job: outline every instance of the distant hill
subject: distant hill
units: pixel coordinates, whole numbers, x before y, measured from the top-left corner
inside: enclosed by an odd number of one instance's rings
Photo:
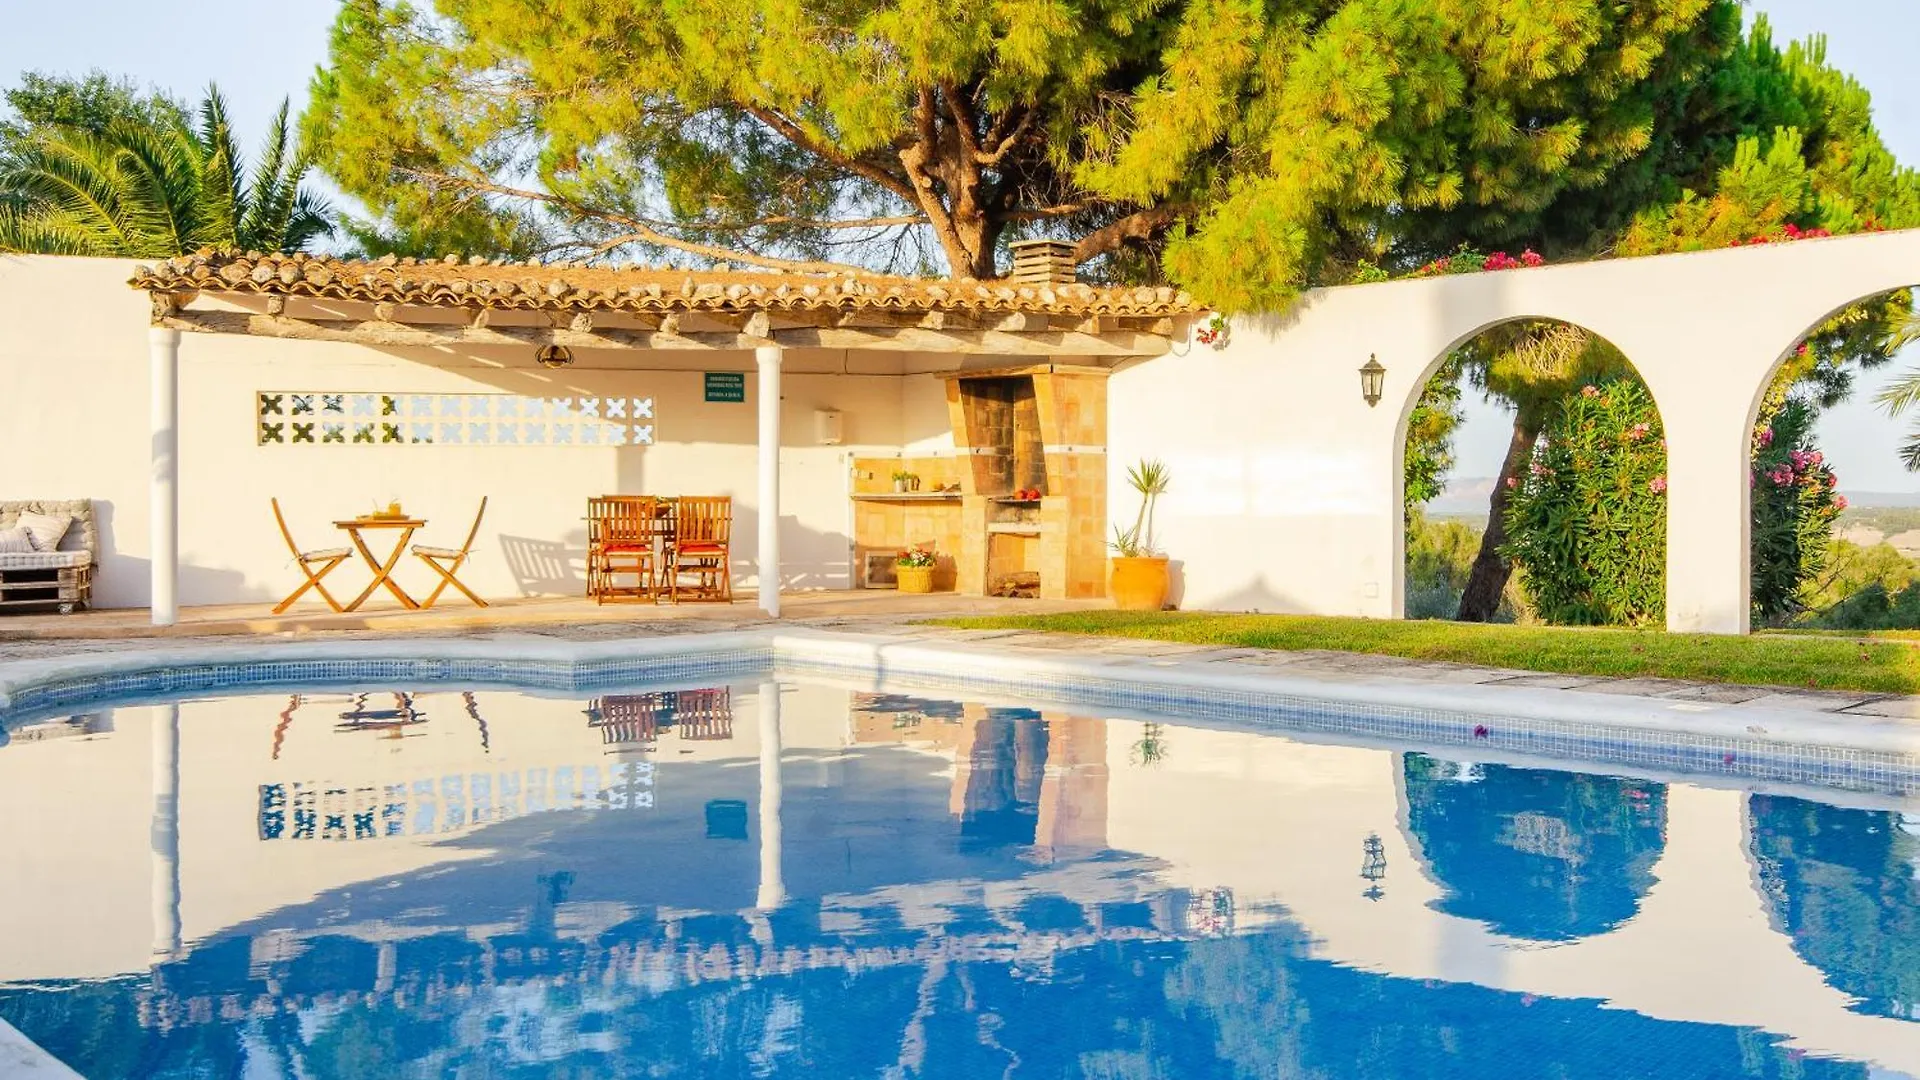
[[[1484,520],[1496,479],[1491,477],[1459,477],[1449,481],[1444,492],[1425,507],[1427,516],[1436,518],[1445,517],[1474,516]]]
[[[1863,491],[1859,492],[1848,490],[1843,492],[1852,506],[1863,508],[1897,508],[1920,507],[1920,492],[1883,492]]]

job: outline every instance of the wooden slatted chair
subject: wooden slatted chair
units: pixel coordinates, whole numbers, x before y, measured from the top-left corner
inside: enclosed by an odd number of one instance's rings
[[[352,549],[347,547],[308,550],[304,552],[291,535],[277,499],[273,497],[270,501],[276,521],[284,539],[305,579],[302,585],[272,609],[274,614],[282,614],[310,589],[318,592],[333,611],[339,613],[345,610],[339,602],[322,584],[323,578],[352,556]]]
[[[488,497],[483,497],[469,533],[462,546],[456,549],[419,545],[412,547],[413,553],[435,571],[442,579],[421,604],[422,609],[431,609],[449,583],[478,607],[489,607],[488,602],[474,593],[457,578],[457,573],[470,555],[488,505]]]
[[[690,575],[695,579],[690,598],[720,602],[731,602],[730,538],[732,519],[731,497],[680,497],[675,504],[674,538],[668,575],[670,600],[677,603],[680,598],[682,575]]]
[[[611,599],[652,599],[657,593],[658,556],[656,549],[656,538],[660,523],[660,500],[650,496],[602,496],[588,500],[588,592],[599,604]],[[638,578],[633,588],[619,588],[614,580],[623,574]]]

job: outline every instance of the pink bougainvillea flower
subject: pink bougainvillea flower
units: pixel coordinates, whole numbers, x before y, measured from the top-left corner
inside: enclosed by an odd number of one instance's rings
[[[1657,495],[1666,492],[1668,485],[1666,478],[1663,476],[1656,476],[1649,483],[1649,488],[1652,493]]]
[[[1836,494],[1833,499],[1833,506],[1836,511],[1845,511],[1849,505],[1847,498],[1843,495]]]
[[[1545,261],[1543,257],[1532,249],[1528,248],[1523,251],[1520,260],[1525,267],[1537,267],[1543,265]]]
[[[1770,446],[1774,439],[1774,430],[1770,427],[1761,431],[1759,440],[1762,447]]]
[[[1508,477],[1505,482],[1505,486],[1509,489],[1513,489],[1517,488],[1519,482],[1517,477]]]

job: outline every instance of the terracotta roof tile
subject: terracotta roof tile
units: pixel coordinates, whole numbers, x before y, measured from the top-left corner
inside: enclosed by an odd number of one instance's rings
[[[638,313],[860,310],[1003,312],[1151,317],[1192,313],[1199,308],[1186,293],[1167,288],[906,278],[862,273],[828,274],[637,267],[616,268],[573,263],[530,265],[451,256],[439,261],[393,258],[364,261],[317,256],[205,251],[138,268],[129,285],[153,292],[197,291],[436,306],[538,310],[619,311]]]

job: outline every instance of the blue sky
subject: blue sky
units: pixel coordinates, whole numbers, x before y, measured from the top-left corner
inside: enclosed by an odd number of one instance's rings
[[[198,0],[184,17],[136,0],[66,0],[65,4],[4,0],[10,33],[0,38],[0,85],[12,85],[24,69],[79,73],[96,67],[191,98],[211,79],[225,90],[235,119],[252,144],[283,97],[292,96],[297,113],[313,68],[325,58],[327,33],[336,5],[328,0]],[[1757,0],[1750,6],[1771,16],[1779,41],[1825,32],[1832,63],[1858,77],[1873,94],[1879,126],[1891,148],[1907,163],[1920,163],[1920,60],[1912,47],[1920,38],[1920,11],[1913,0]],[[1893,453],[1906,422],[1886,418],[1870,401],[1881,376],[1865,379],[1852,401],[1829,413],[1821,425],[1821,441],[1848,491],[1920,491],[1920,477],[1903,471]],[[1461,476],[1493,475],[1507,443],[1506,420],[1495,410],[1475,403],[1458,444]],[[1912,349],[1895,367],[1920,361]]]

